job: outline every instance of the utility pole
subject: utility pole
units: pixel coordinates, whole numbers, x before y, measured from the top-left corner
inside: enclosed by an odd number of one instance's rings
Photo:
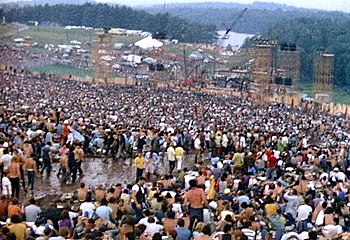
[[[184,63],[184,67],[185,77],[186,79],[188,74],[187,67],[187,61],[186,54],[185,45],[183,51]]]
[[[17,0],[16,9],[17,7],[17,21],[16,28],[18,34],[19,32],[19,20],[18,22],[19,18],[18,20],[19,16],[19,0]]]

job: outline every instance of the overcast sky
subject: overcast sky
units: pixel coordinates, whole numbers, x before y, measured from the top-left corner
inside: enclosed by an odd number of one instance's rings
[[[263,1],[265,0],[258,0],[264,2],[272,2],[290,5],[307,8],[314,8],[328,10],[338,10],[343,11],[350,12],[350,0],[269,0]],[[111,2],[119,4],[129,5],[131,6],[142,5],[163,4],[164,0],[106,0],[96,0],[99,2]],[[247,3],[251,3],[255,0],[165,0],[165,4],[166,3],[171,3],[202,2],[228,2]]]

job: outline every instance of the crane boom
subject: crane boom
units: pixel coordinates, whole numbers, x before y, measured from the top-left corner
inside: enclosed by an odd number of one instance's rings
[[[244,10],[240,12],[240,13],[236,18],[231,24],[229,28],[226,31],[223,38],[226,38],[229,33],[231,30],[243,16],[247,10],[249,8],[245,8]]]

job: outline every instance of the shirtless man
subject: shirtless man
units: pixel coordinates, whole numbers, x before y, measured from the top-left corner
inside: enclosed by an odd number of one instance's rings
[[[81,170],[81,166],[84,156],[84,152],[80,145],[76,145],[75,149],[74,150],[75,157],[76,161],[76,165],[77,169],[79,175],[82,175],[83,173],[82,168]]]
[[[26,159],[25,165],[28,177],[28,183],[27,188],[30,187],[30,191],[33,192],[34,188],[34,184],[35,174],[37,168],[36,167],[36,163],[34,159],[33,160],[34,155],[32,153],[32,156]]]
[[[63,154],[60,159],[60,168],[62,173],[61,184],[61,185],[65,184],[68,180],[69,176],[68,169],[68,153],[63,153]]]
[[[86,187],[84,182],[82,182],[81,181],[80,186],[77,191],[77,197],[80,202],[84,202],[86,200],[87,192],[88,194],[88,189]]]
[[[203,222],[203,209],[207,203],[205,194],[203,189],[197,187],[197,180],[193,179],[189,181],[190,189],[184,196],[184,201],[185,203],[189,203],[190,223],[189,229],[192,230],[193,227],[196,219],[199,222]]]
[[[19,198],[20,179],[20,167],[15,158],[14,157],[11,161],[10,165],[8,167],[8,176],[10,180],[11,184],[12,192],[11,196],[14,197]]]

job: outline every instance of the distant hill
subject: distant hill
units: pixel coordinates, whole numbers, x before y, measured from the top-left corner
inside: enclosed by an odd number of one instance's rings
[[[164,5],[156,5],[149,7],[144,7],[141,9],[153,14],[161,12],[168,12],[170,15],[175,16],[195,22],[203,24],[215,24],[219,30],[225,30],[233,21],[244,8],[248,8],[248,10],[232,30],[238,32],[253,34],[266,32],[271,27],[285,21],[288,21],[305,17],[310,18],[320,18],[324,19],[329,18],[349,18],[350,14],[339,12],[333,12],[311,9],[299,8],[291,6],[271,3],[257,2],[250,4],[224,3],[219,2],[212,2],[208,3],[186,3],[182,4],[178,3],[174,4],[166,4],[164,9]]]
[[[286,11],[287,10],[297,10],[295,9],[301,10],[305,8],[299,8],[292,6],[284,4],[279,4],[268,2],[259,2],[259,1],[249,4],[234,3],[234,2],[230,3],[222,2],[204,2],[206,1],[199,3],[167,3],[165,6],[166,10],[169,8],[179,7],[184,8],[182,7],[198,9],[209,8],[218,8],[223,9],[228,8],[232,9],[233,8],[242,9],[247,8],[261,10],[274,10],[281,9]],[[135,8],[157,9],[163,9],[164,5],[162,4],[156,4],[151,6],[145,7],[137,7]]]
[[[62,4],[74,4],[81,5],[85,3],[96,3],[96,1],[94,0],[31,0],[29,1],[18,1],[18,6],[21,7],[27,6],[42,5],[47,4],[51,5]],[[9,7],[17,7],[17,2],[15,1],[11,2],[9,2],[4,4],[0,4],[0,6],[5,5]]]

